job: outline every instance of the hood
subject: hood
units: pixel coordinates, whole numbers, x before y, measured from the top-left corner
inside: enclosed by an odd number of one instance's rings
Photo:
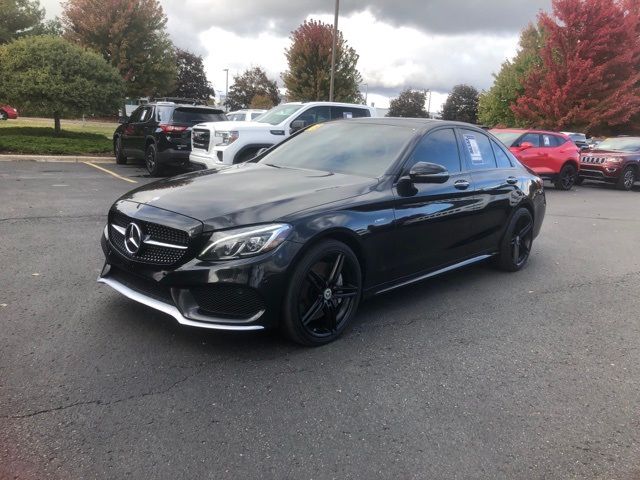
[[[581,152],[583,156],[588,157],[592,156],[605,157],[628,157],[632,156],[632,157],[640,155],[640,153],[636,152],[624,152],[612,150],[600,149],[596,148]]]
[[[126,194],[121,199],[161,208],[202,221],[205,225],[205,230],[210,230],[277,221],[285,221],[288,215],[320,205],[364,194],[378,183],[378,179],[325,172],[273,167],[260,164],[250,163],[223,168],[196,172],[163,180],[141,187]]]
[[[274,127],[270,124],[251,121],[223,121],[221,122],[214,122],[202,123],[194,126],[194,128],[208,128],[212,131],[236,131],[259,130],[269,130]]]

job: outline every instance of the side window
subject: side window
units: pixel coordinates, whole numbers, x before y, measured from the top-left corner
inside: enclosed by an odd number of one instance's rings
[[[330,107],[326,106],[317,106],[308,109],[298,116],[295,120],[303,120],[306,126],[318,123],[327,121],[331,119],[330,114]]]
[[[135,110],[134,111],[129,118],[129,122],[133,123],[141,121],[140,120],[141,116],[143,113],[144,107],[139,107]]]
[[[491,140],[491,144],[493,148],[498,168],[510,168],[514,166],[508,156],[504,151],[495,141]]]
[[[465,129],[460,129],[463,143],[463,148],[469,161],[469,166],[471,170],[478,170],[496,168],[497,165],[493,150],[491,146],[490,139],[485,135],[479,132]]]
[[[560,146],[566,143],[567,141],[564,137],[556,136],[558,135],[553,135],[553,137],[555,141],[555,146]]]
[[[339,107],[331,107],[331,119],[355,118],[370,117],[370,113],[368,109],[359,108],[353,107]]]
[[[173,112],[171,107],[158,107],[156,110],[156,117],[158,122],[163,123],[169,123],[171,120],[172,114]]]
[[[262,115],[262,113],[258,112],[252,112],[251,115],[251,120],[253,120],[258,117]]]
[[[426,162],[438,164],[443,166],[451,173],[457,173],[461,171],[460,157],[456,137],[453,129],[445,128],[428,134],[420,140],[405,168],[406,173],[416,162]]]
[[[541,135],[542,143],[542,147],[547,148],[552,148],[558,146],[557,139],[557,137],[553,135],[547,134],[543,134]]]
[[[147,122],[152,116],[153,112],[153,108],[151,107],[144,107],[139,122]]]
[[[520,140],[518,144],[518,146],[525,142],[529,142],[533,144],[534,147],[540,147],[540,134],[526,133]]]

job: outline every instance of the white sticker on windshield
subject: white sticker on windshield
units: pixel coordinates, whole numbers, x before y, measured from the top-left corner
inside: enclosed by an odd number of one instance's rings
[[[472,164],[484,164],[483,159],[475,135],[469,134],[464,134],[463,136],[471,158]]]
[[[351,112],[346,111],[344,112],[343,113],[343,118],[348,119],[352,119],[353,117],[353,113]]]

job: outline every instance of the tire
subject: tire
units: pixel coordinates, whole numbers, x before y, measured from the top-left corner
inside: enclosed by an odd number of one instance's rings
[[[123,155],[122,148],[122,141],[120,136],[117,136],[114,142],[114,155],[116,160],[116,164],[123,165],[127,163],[127,157]]]
[[[513,214],[500,245],[499,252],[496,260],[496,264],[499,269],[510,272],[514,272],[523,268],[527,262],[530,254],[533,240],[533,217],[527,208],[520,208]]]
[[[632,189],[636,180],[636,173],[633,167],[627,166],[623,171],[618,180],[616,184],[617,188],[626,191],[628,191]]]
[[[575,183],[577,172],[576,168],[572,164],[567,164],[562,167],[560,172],[554,182],[555,189],[567,191],[571,189]]]
[[[307,346],[320,346],[333,341],[341,335],[353,320],[362,294],[362,278],[360,265],[356,256],[348,246],[341,242],[333,240],[326,240],[312,247],[296,264],[291,275],[283,303],[283,314],[280,327],[285,336],[297,343]]]
[[[576,176],[574,184],[577,186],[579,186],[583,185],[585,179],[584,177]]]
[[[0,120],[6,120],[8,119],[8,115],[4,110],[0,110]]]
[[[157,149],[155,144],[153,142],[147,146],[145,153],[145,165],[151,177],[155,177],[161,175],[163,170],[162,166],[158,163],[157,156]]]

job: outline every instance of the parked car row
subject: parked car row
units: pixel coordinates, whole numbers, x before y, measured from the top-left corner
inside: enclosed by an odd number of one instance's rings
[[[540,176],[553,182],[556,188],[562,190],[569,190],[575,185],[581,185],[585,179],[610,183],[624,190],[631,190],[635,182],[640,180],[640,137],[620,137],[607,139],[594,146],[588,144],[584,135],[567,132],[554,132],[535,130],[511,129],[494,129],[490,132],[497,136],[523,164]]]

